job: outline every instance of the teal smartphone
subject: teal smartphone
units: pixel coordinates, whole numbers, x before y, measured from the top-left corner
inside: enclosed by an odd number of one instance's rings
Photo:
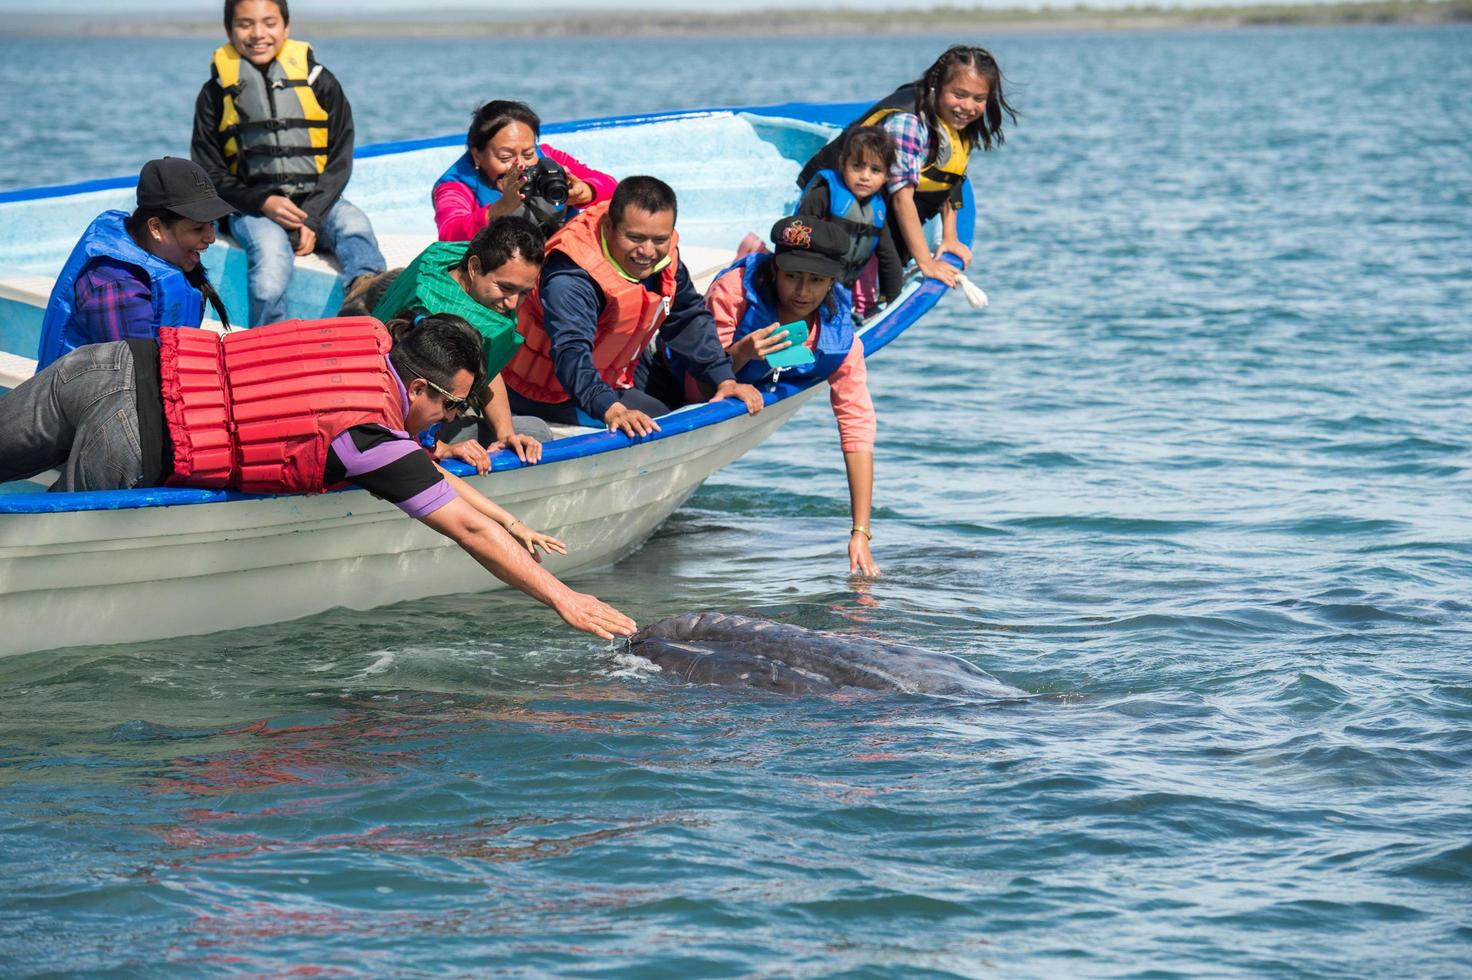
[[[797,321],[781,325],[773,334],[774,338],[785,334],[791,342],[791,346],[770,355],[766,358],[768,365],[774,368],[787,368],[815,363],[815,358],[811,350],[803,346],[808,334],[808,327],[806,321]]]

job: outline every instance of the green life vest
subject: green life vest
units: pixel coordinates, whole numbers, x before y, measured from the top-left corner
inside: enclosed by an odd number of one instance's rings
[[[517,319],[483,306],[470,297],[449,273],[460,264],[468,248],[468,242],[435,242],[426,248],[396,279],[373,310],[373,316],[383,322],[406,314],[419,315],[450,313],[465,318],[482,336],[488,380],[498,374],[513,356],[523,339],[517,330]]]

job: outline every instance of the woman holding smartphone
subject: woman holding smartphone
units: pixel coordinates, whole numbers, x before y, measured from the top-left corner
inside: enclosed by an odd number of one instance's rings
[[[743,257],[713,280],[705,299],[740,382],[755,384],[815,376],[827,378],[847,473],[852,519],[848,550],[851,575],[876,576],[881,573],[871,554],[870,519],[873,483],[873,447],[877,427],[862,346],[853,333],[852,294],[838,281],[849,247],[848,233],[833,222],[805,215],[780,219],[770,232],[775,252],[754,252]]]

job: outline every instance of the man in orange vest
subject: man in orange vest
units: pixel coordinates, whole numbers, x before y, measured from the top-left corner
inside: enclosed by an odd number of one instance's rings
[[[540,566],[539,550],[566,553],[560,541],[532,530],[461,479],[440,468],[415,440],[419,432],[464,410],[468,394],[484,385],[480,335],[458,315],[428,316],[395,345],[382,325],[370,318],[283,322],[226,336],[191,328],[162,328],[159,338],[84,345],[59,359],[0,399],[0,483],[60,468],[56,490],[102,490],[169,485],[227,487],[260,493],[314,492],[349,483],[367,490],[454,541],[489,572],[555,610],[569,626],[609,639],[634,632],[634,621],[593,596],[574,592]]]
[[[633,438],[659,430],[652,416],[663,415],[682,402],[672,381],[662,397],[652,393],[653,385],[640,384],[641,357],[654,339],[681,359],[687,371],[715,390],[711,400],[738,398],[752,415],[762,410],[762,395],[752,386],[738,383],[711,316],[678,254],[676,195],[667,184],[650,176],[633,176],[621,181],[609,202],[585,208],[547,241],[547,258],[536,288],[519,309],[519,327],[526,341],[502,372],[512,412],[562,424],[587,424],[590,418]]]

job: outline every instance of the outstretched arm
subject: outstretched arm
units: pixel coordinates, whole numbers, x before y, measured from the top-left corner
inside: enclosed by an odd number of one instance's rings
[[[870,549],[869,534],[873,484],[873,452],[845,451],[844,456],[850,495],[853,526],[849,540],[850,573],[865,576],[878,576],[881,570],[874,561]]]
[[[570,626],[606,639],[633,633],[636,627],[634,621],[611,606],[591,595],[575,592],[544,569],[492,519],[462,498],[456,498],[421,518],[425,524],[454,541],[493,575],[553,609]]]
[[[478,491],[466,481],[441,467],[437,467],[461,499],[502,528],[524,547],[533,559],[539,562],[538,548],[545,552],[567,553],[565,545],[558,539],[536,531]]]

